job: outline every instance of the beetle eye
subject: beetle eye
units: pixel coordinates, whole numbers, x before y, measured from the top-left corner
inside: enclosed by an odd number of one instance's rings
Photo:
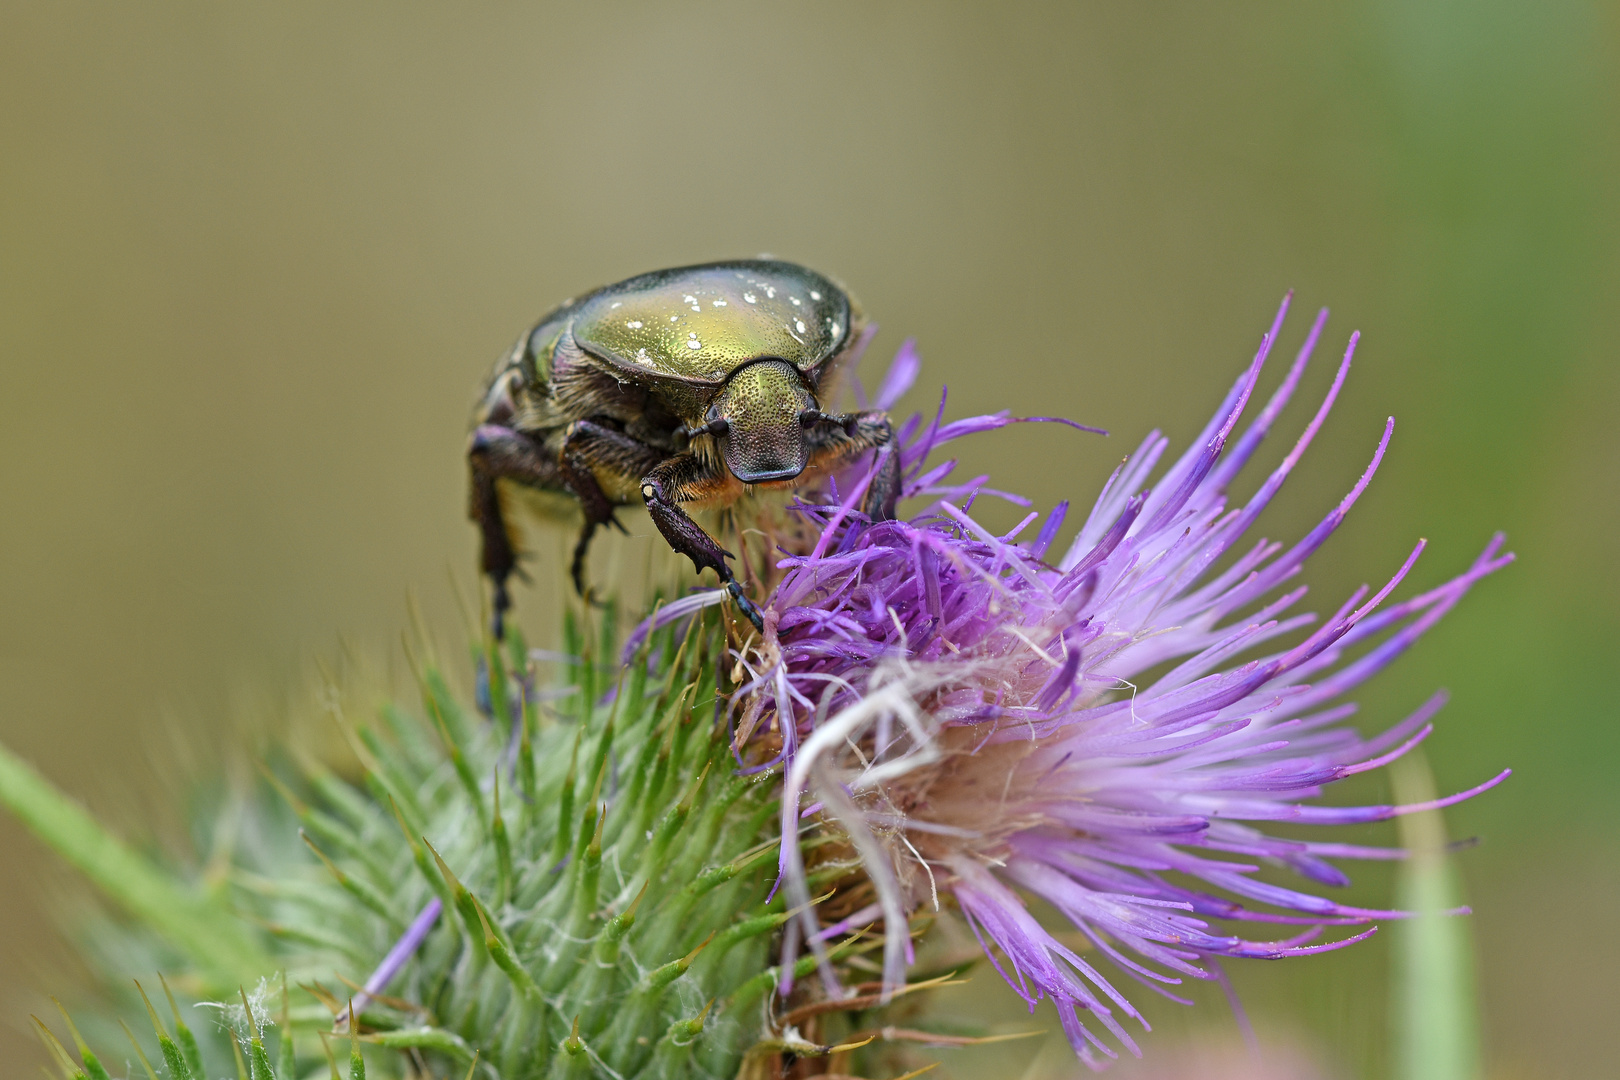
[[[808,427],[818,422],[822,419],[822,414],[817,410],[812,408],[803,410],[799,414],[799,420],[801,424]]]

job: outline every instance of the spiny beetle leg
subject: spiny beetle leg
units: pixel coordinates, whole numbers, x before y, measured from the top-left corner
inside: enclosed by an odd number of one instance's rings
[[[614,515],[615,505],[603,490],[598,478],[598,470],[627,479],[641,475],[659,460],[658,451],[611,427],[591,420],[581,420],[568,427],[559,458],[560,469],[568,487],[579,501],[585,520],[571,563],[571,576],[578,594],[590,600],[590,592],[585,581],[585,562],[590,543],[599,526],[609,525],[627,532]]]
[[[497,642],[504,641],[505,617],[512,604],[506,583],[507,575],[503,574],[498,576],[491,575],[493,588],[492,593],[492,608],[491,623],[492,635]]]
[[[764,633],[764,625],[762,613],[745,595],[739,582],[727,575],[725,583],[728,592],[739,609],[748,619],[758,632]]]
[[[480,527],[482,542],[481,567],[492,583],[491,631],[497,640],[504,639],[505,615],[512,605],[506,583],[516,567],[516,548],[501,507],[495,481],[506,479],[541,489],[566,490],[556,462],[530,436],[500,425],[486,424],[476,428],[469,439],[468,458],[470,469],[469,515]]]
[[[715,571],[743,613],[756,628],[763,633],[763,618],[757,607],[747,598],[724,560],[736,557],[725,550],[681,509],[677,503],[701,498],[727,484],[727,475],[718,463],[705,463],[689,452],[667,459],[646,475],[641,482],[641,493],[653,522],[674,551],[690,558],[699,573],[706,567]]]
[[[588,519],[583,526],[573,552],[570,568],[571,577],[577,594],[591,605],[600,606],[602,602],[597,600],[585,579],[585,567],[588,550],[593,536],[598,527],[598,523]],[[618,526],[618,522],[610,517],[608,523]]]
[[[893,441],[892,429],[886,415],[876,414],[876,420],[867,420],[875,414],[862,414],[862,420],[873,427],[878,458],[874,464],[875,473],[865,499],[865,510],[874,521],[894,520],[902,485],[902,478],[899,448]]]
[[[865,412],[824,416],[825,423],[819,424],[807,433],[807,440],[812,448],[811,465],[817,469],[829,471],[867,451],[877,449],[878,457],[874,464],[875,472],[864,500],[863,509],[874,521],[893,520],[903,485],[899,452],[894,443],[892,426],[886,413],[879,409]]]

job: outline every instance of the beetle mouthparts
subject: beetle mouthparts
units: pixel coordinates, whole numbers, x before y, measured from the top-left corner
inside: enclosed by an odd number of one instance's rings
[[[733,469],[733,474],[740,481],[746,484],[754,484],[793,479],[803,471],[801,468],[785,467],[772,470],[750,471],[740,471]]]

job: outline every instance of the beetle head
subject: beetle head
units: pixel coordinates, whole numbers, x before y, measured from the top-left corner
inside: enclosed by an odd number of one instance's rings
[[[754,362],[735,371],[707,409],[705,430],[717,437],[727,466],[736,478],[748,484],[791,479],[803,472],[810,456],[805,440],[806,427],[820,417],[816,396],[796,369],[786,361],[773,359]]]

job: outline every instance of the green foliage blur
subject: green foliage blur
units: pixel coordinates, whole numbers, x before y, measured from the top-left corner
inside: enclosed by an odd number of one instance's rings
[[[928,367],[909,404],[927,409],[947,382],[953,410],[1062,414],[1115,432],[1106,442],[1052,427],[982,437],[968,462],[1045,507],[1066,496],[1086,505],[1112,466],[1154,425],[1184,444],[1212,409],[1289,287],[1301,312],[1330,304],[1329,355],[1357,328],[1365,335],[1342,403],[1262,530],[1290,540],[1335,503],[1368,458],[1386,414],[1398,417],[1394,446],[1374,486],[1308,574],[1319,611],[1364,580],[1384,579],[1419,535],[1432,540],[1414,588],[1460,570],[1499,527],[1522,561],[1480,587],[1417,650],[1360,696],[1366,724],[1390,723],[1442,684],[1454,695],[1426,749],[1442,792],[1514,766],[1508,785],[1446,815],[1450,836],[1483,841],[1458,857],[1476,941],[1488,1077],[1578,1077],[1602,1072],[1620,931],[1600,915],[1620,886],[1614,658],[1620,645],[1620,581],[1606,562],[1620,524],[1619,309],[1620,15],[1593,0],[1207,5],[998,4],[104,5],[0,3],[0,722],[0,738],[136,840],[171,844],[183,778],[159,759],[215,760],[247,724],[269,725],[309,658],[394,642],[413,588],[431,626],[461,626],[447,572],[471,589],[475,537],[463,518],[463,426],[484,369],[537,315],[570,294],[650,268],[767,251],[842,279],[884,327],[874,356],[915,334]],[[1388,1071],[1389,934],[1342,954],[1230,970],[1264,1043],[1304,1063],[1286,1076],[1374,1077]],[[1,1061],[44,1061],[23,1022],[74,972],[56,917],[83,893],[14,822],[0,818]],[[1158,1008],[1144,1076],[1161,1075],[1181,1045],[1221,1060],[1236,1031],[1219,992],[1198,987],[1199,1009]],[[559,538],[534,534],[536,587],[518,595],[521,621],[542,644],[556,622]],[[643,517],[597,570],[651,560],[656,540]],[[1357,899],[1388,902],[1391,873],[1358,868]],[[1335,798],[1387,799],[1388,780],[1374,774]],[[1031,1076],[1065,1073],[1049,1046],[1031,1046]],[[1000,1000],[984,975],[964,1002]]]

